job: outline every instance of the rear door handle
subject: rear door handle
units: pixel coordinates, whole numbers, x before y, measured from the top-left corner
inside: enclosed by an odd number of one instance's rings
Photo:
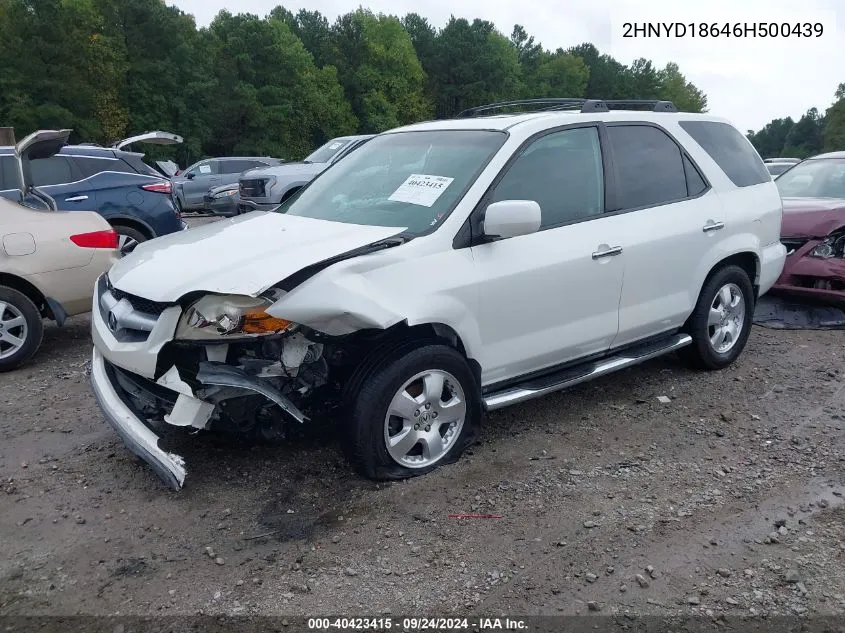
[[[88,195],[81,195],[79,196],[71,197],[66,199],[65,201],[68,202],[76,202],[83,201],[88,199]]]
[[[716,222],[709,220],[704,226],[702,230],[705,232],[709,232],[722,229],[725,226],[723,222]]]
[[[609,247],[592,253],[592,259],[596,260],[601,258],[613,256],[621,254],[623,250],[622,246],[617,246],[613,247]]]

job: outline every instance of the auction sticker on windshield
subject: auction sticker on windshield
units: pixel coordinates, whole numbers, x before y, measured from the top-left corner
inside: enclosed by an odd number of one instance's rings
[[[388,199],[391,201],[408,203],[427,207],[431,207],[439,198],[454,179],[446,177],[420,174],[411,174]]]

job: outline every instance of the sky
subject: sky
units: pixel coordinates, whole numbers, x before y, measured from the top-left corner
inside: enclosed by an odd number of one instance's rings
[[[845,3],[840,0],[719,0],[671,2],[664,0],[611,0],[582,2],[559,0],[462,0],[428,0],[422,3],[411,0],[311,0],[307,2],[276,0],[167,0],[193,16],[201,27],[209,24],[218,11],[247,12],[263,16],[279,3],[295,13],[302,8],[321,11],[332,23],[337,16],[364,6],[375,12],[402,16],[412,11],[420,14],[436,27],[443,27],[451,16],[492,21],[503,34],[509,36],[514,24],[520,24],[547,49],[563,48],[591,41],[602,53],[608,53],[626,65],[643,56],[661,68],[669,61],[677,62],[684,76],[707,94],[709,113],[730,119],[741,131],[758,130],[773,119],[790,116],[795,120],[813,106],[822,113],[831,104],[838,84],[845,82]],[[690,37],[691,24],[750,24],[757,23],[822,24],[820,37]],[[685,24],[687,33],[676,37],[623,37],[626,23],[647,23]]]

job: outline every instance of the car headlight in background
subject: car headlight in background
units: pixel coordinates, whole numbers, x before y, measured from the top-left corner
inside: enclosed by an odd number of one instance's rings
[[[214,195],[214,198],[217,199],[234,196],[234,195],[238,194],[238,190],[237,189],[234,189],[230,190],[226,190],[222,192],[220,192]]]
[[[810,256],[828,259],[833,258],[841,258],[845,257],[845,233],[838,233],[830,235],[813,249],[809,254]]]
[[[176,338],[184,340],[211,340],[229,337],[252,337],[283,332],[295,326],[289,321],[273,317],[265,312],[274,302],[264,297],[254,297],[234,295],[208,295],[193,303],[184,313],[177,328]]]

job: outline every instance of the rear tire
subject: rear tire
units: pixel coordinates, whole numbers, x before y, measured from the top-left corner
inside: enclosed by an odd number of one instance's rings
[[[118,244],[119,256],[122,257],[130,253],[141,243],[147,241],[147,236],[138,230],[134,228],[122,225],[115,225],[114,228],[118,235]]]
[[[733,363],[743,351],[751,331],[755,304],[754,289],[746,271],[735,265],[728,265],[714,272],[704,285],[697,304],[687,323],[686,330],[693,340],[692,344],[682,349],[681,354],[690,365],[698,369],[713,370],[723,369]]]
[[[17,290],[4,286],[0,286],[0,372],[8,371],[16,368],[31,358],[39,348],[43,337],[43,321],[38,309],[31,299]]]
[[[482,412],[477,383],[465,359],[454,348],[437,344],[427,344],[412,350],[402,349],[370,368],[359,383],[357,393],[350,394],[352,407],[347,447],[356,466],[368,478],[379,480],[394,480],[423,475],[443,465],[457,461],[469,444],[475,440]]]

